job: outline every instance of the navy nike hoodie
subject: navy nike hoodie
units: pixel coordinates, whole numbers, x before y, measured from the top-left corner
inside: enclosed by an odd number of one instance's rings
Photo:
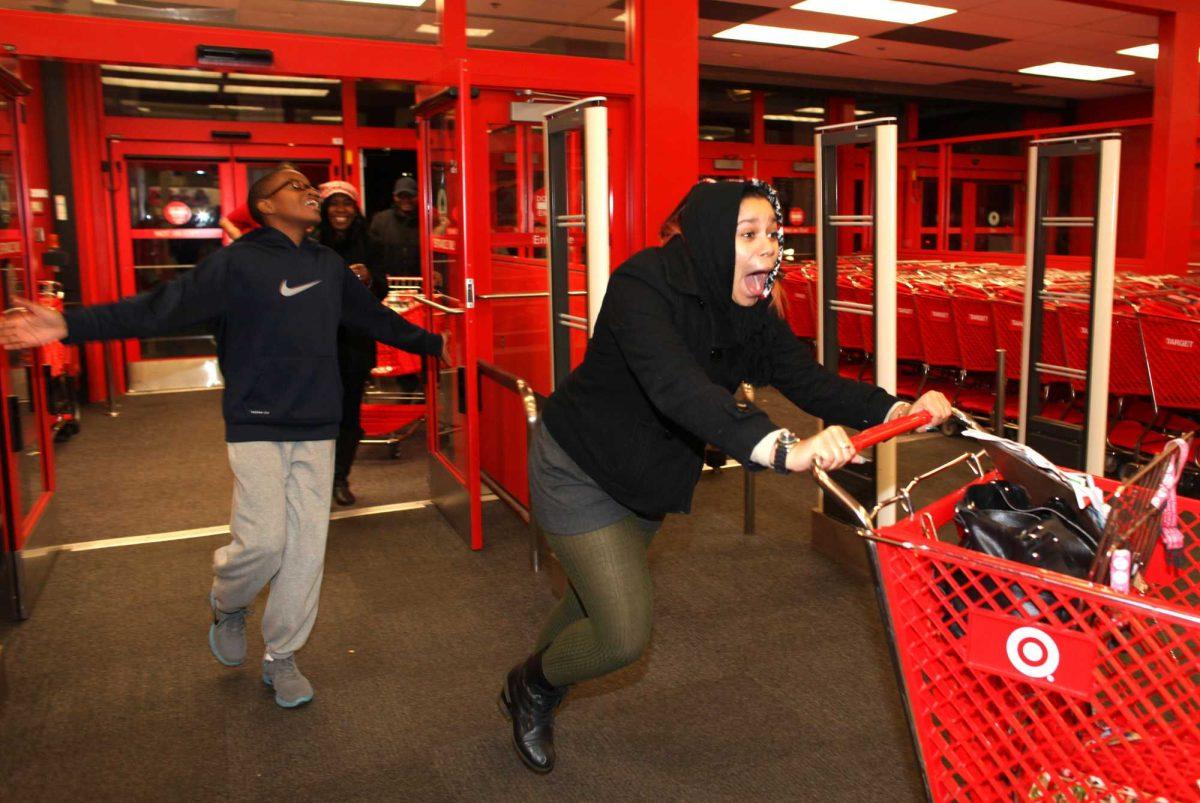
[[[280,230],[263,226],[211,255],[182,276],[151,291],[114,303],[67,311],[68,342],[158,336],[202,323],[211,324],[216,337],[219,363],[225,382],[223,409],[228,442],[325,440],[337,438],[341,412],[342,390],[337,358],[338,325],[406,351],[433,356],[441,354],[442,338],[410,323],[375,298],[333,250],[307,239],[298,246]]]

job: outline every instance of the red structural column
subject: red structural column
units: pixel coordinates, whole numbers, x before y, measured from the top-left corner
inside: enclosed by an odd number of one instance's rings
[[[1200,10],[1163,14],[1159,27],[1159,58],[1156,66],[1149,174],[1149,198],[1147,208],[1146,244],[1147,269],[1152,272],[1183,272],[1189,252],[1196,169],[1197,114],[1200,109],[1200,65],[1196,59],[1200,47]],[[1137,180],[1137,176],[1123,176],[1123,181]]]
[[[698,0],[644,0],[635,4],[634,24],[638,52],[634,55],[641,68],[641,95],[637,102],[644,135],[635,146],[642,149],[641,168],[646,192],[642,230],[645,244],[657,244],[659,226],[698,177],[699,145],[699,17]]]
[[[111,228],[112,212],[106,180],[112,181],[112,174],[97,169],[108,160],[102,132],[103,106],[98,66],[93,64],[68,64],[67,77],[74,199],[74,208],[68,211],[74,216],[77,232],[80,281],[85,305],[117,301],[119,293],[116,283],[116,257]],[[88,362],[88,397],[92,402],[107,399],[104,371],[104,349],[109,349],[114,369],[116,390],[120,393],[124,385],[124,366],[121,342],[106,344],[92,343],[85,346]]]

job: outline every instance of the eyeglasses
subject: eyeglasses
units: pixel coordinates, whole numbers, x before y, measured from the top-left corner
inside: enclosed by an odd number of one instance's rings
[[[278,187],[266,195],[265,198],[269,198],[286,188],[290,188],[295,191],[300,192],[305,192],[315,189],[309,182],[298,179],[291,179]]]

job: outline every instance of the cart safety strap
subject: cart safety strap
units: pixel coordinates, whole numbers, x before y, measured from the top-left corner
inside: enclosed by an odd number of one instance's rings
[[[1167,444],[1168,449],[1174,447],[1176,451],[1175,457],[1167,464],[1160,487],[1153,498],[1152,505],[1163,508],[1162,527],[1162,537],[1168,565],[1177,569],[1186,568],[1183,532],[1179,526],[1177,506],[1176,487],[1183,473],[1189,454],[1189,444],[1181,439],[1176,439]]]

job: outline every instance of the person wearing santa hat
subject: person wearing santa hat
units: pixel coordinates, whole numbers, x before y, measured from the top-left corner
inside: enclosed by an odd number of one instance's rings
[[[358,190],[346,181],[330,181],[319,185],[321,221],[314,233],[315,240],[337,252],[345,261],[348,269],[381,301],[387,294],[387,278],[378,261],[370,259],[367,223],[361,212]],[[376,363],[376,342],[369,337],[351,332],[343,327],[338,332],[338,356],[343,388],[342,420],[336,443],[333,495],[334,501],[341,506],[353,505],[357,500],[350,488],[348,477],[363,433],[360,417],[361,406],[367,380]]]

